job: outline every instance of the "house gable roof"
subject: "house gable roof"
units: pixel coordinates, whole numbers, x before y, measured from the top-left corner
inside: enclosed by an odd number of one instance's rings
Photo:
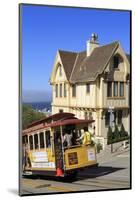
[[[76,67],[75,65],[74,70],[73,72],[70,80],[74,83],[77,82],[81,82],[94,81],[98,75],[98,74],[102,73],[102,72],[104,68],[108,63],[113,53],[118,46],[119,43],[117,42],[113,42],[115,43],[111,43],[111,44],[99,47],[96,47],[93,51],[90,56],[86,57],[86,53],[84,54],[81,53],[80,57],[82,57],[82,59],[78,57],[78,62],[76,62]]]
[[[58,50],[67,78],[67,80],[71,82],[72,83],[86,82],[93,81],[97,78],[98,75],[102,73],[105,68],[119,45],[119,42],[117,41],[103,46],[97,47],[96,47],[90,55],[87,58],[86,51],[80,52],[81,53],[65,51],[61,50]]]
[[[128,54],[126,54],[126,56],[130,64],[130,55]]]
[[[73,67],[76,59],[77,53],[76,52],[72,52],[60,50],[58,50],[60,56],[64,69],[64,70],[66,74],[67,80],[69,80]]]

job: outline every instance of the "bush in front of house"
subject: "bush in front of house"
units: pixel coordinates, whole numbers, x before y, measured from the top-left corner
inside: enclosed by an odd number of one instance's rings
[[[120,132],[117,125],[116,124],[113,132],[112,129],[110,126],[108,127],[107,138],[107,143],[108,145],[111,144],[122,141],[127,140],[130,138],[130,137],[127,132],[126,132],[123,124],[122,123],[120,130]]]
[[[112,144],[115,143],[127,140],[131,139],[130,138],[129,136],[124,136],[126,137],[122,137],[118,139],[114,139],[112,142]]]
[[[113,138],[113,134],[112,129],[109,125],[107,135],[107,143],[108,145],[112,143]]]
[[[120,132],[117,125],[115,123],[115,128],[113,134],[113,140],[119,141],[120,137]]]
[[[121,137],[125,137],[129,135],[128,134],[125,130],[124,125],[122,123],[120,130],[120,135]]]
[[[100,153],[100,150],[104,149],[103,148],[101,143],[97,143],[96,147],[97,151],[97,153]]]

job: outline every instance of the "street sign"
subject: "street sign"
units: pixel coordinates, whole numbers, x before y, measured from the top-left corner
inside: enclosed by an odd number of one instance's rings
[[[110,114],[110,127],[114,127],[114,119],[115,121],[114,116],[114,107],[109,107],[108,111]]]

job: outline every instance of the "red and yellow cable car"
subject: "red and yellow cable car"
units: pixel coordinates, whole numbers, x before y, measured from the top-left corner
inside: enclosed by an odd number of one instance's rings
[[[85,145],[79,144],[76,141],[77,138],[80,137],[82,128],[87,126],[95,120],[86,120],[75,118],[74,114],[68,113],[58,113],[51,116],[35,122],[30,125],[27,129],[23,130],[22,134],[23,152],[23,171],[26,175],[26,173],[39,175],[64,176],[76,174],[78,170],[88,167],[92,167],[97,165],[96,153],[96,149],[94,144],[89,144]],[[65,130],[72,135],[70,146],[65,145],[63,141],[63,137]]]

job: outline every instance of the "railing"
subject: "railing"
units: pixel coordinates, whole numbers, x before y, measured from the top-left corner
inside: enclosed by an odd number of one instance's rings
[[[92,147],[96,145],[90,144],[85,144],[87,145],[82,144],[78,144],[76,145],[71,146],[67,147],[69,146],[65,147],[64,146],[64,150],[69,149],[78,148],[78,147],[91,146]]]

